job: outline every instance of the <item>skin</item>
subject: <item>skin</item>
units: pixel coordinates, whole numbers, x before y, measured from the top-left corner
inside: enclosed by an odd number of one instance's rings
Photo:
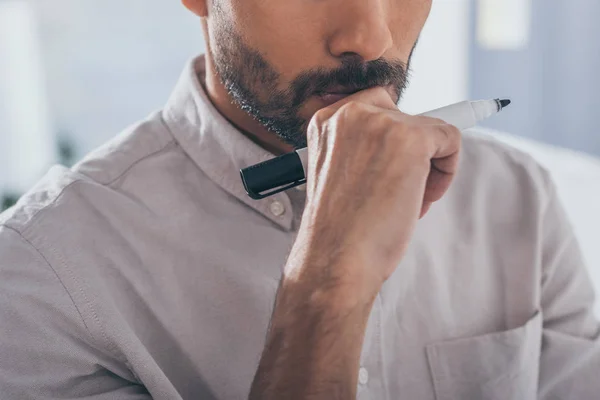
[[[308,145],[307,200],[298,234],[283,271],[262,355],[249,395],[249,399],[355,399],[361,350],[369,314],[378,292],[400,263],[419,219],[449,188],[457,169],[461,136],[457,129],[439,120],[404,114],[396,107],[403,85],[398,73],[387,74],[380,61],[406,66],[431,8],[431,0],[184,0],[184,5],[201,17],[207,46],[205,90],[218,110],[245,135],[275,154],[288,152],[304,142]],[[274,117],[272,126],[260,121],[270,111],[268,100],[273,95],[285,100],[300,76],[321,70],[314,78],[326,76],[339,83],[341,74],[322,72],[350,71],[348,86],[359,90],[343,96],[310,92],[298,105],[290,119],[300,121],[299,129],[278,130],[286,120],[286,108]],[[245,49],[260,56],[259,69],[247,74],[248,63],[236,59],[236,55],[244,61]],[[230,73],[233,78],[246,76],[246,91],[240,91],[225,76]],[[268,71],[269,81],[254,82]],[[359,68],[343,69],[351,62]],[[340,89],[329,87],[326,82],[322,86],[329,91]],[[374,75],[356,73],[371,70]]]
[[[275,70],[279,77],[277,87],[280,91],[288,89],[292,82],[302,74],[317,68],[335,70],[345,58],[356,57],[364,63],[377,60],[398,61],[407,65],[431,6],[431,0],[377,1],[373,2],[337,0],[294,0],[283,3],[276,0],[251,1],[231,0],[183,0],[183,4],[201,18],[207,48],[205,89],[218,110],[243,133],[261,146],[275,154],[286,153],[299,146],[286,142],[266,128],[235,103],[219,77],[215,55],[230,31],[239,35],[246,46],[258,52]],[[300,117],[307,121],[320,109],[327,105],[314,96],[301,106]],[[390,95],[397,102],[399,95],[389,88]],[[265,98],[269,93],[261,93]]]

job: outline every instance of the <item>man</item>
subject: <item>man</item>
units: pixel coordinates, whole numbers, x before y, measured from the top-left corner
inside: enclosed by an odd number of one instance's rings
[[[208,53],[188,64],[166,108],[131,128],[69,169],[56,167],[0,219],[0,391],[2,399],[350,399],[596,399],[600,364],[599,324],[592,315],[594,296],[577,244],[547,172],[527,156],[474,132],[464,135],[440,120],[406,115],[395,108],[406,82],[409,58],[429,12],[431,0],[184,0],[185,6],[201,17]],[[238,170],[307,144],[310,150],[306,191],[293,189],[259,201],[250,200],[243,189]]]

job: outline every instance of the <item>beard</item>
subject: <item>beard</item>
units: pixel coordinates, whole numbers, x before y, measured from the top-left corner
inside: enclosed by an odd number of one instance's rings
[[[306,130],[310,121],[300,115],[300,109],[310,97],[321,95],[340,88],[348,92],[354,92],[378,86],[389,86],[393,88],[398,103],[407,85],[411,55],[407,64],[398,60],[387,60],[381,59],[365,62],[358,55],[353,55],[341,57],[341,64],[337,69],[314,68],[301,73],[284,89],[280,89],[281,80],[278,72],[258,51],[248,46],[230,24],[223,23],[215,34],[215,42],[211,47],[211,52],[219,78],[235,104],[284,141],[298,149],[307,146]]]

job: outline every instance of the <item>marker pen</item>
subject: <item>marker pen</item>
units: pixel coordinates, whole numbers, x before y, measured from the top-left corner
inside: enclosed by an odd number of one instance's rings
[[[308,157],[308,148],[304,148],[240,170],[241,177],[246,191],[252,199],[261,199],[305,183]],[[427,112],[419,115],[440,119],[462,130],[474,127],[479,122],[496,114],[510,104],[510,100],[496,100],[465,101]]]

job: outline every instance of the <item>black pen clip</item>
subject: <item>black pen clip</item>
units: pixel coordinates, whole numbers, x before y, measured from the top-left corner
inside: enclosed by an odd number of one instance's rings
[[[300,158],[297,152],[292,152],[240,170],[241,178],[245,189],[248,195],[252,198],[258,200],[306,183],[306,179],[303,166]]]
[[[261,193],[257,193],[253,191],[248,189],[248,187],[244,184],[247,193],[252,199],[259,200],[273,195],[306,183],[306,179],[292,183],[291,184],[279,187],[269,191]]]

